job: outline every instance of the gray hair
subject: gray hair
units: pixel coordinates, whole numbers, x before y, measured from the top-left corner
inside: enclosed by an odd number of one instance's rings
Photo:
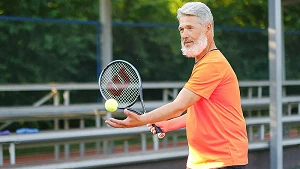
[[[211,23],[213,26],[213,16],[209,7],[203,3],[201,2],[189,2],[185,4],[182,7],[177,10],[177,19],[179,20],[182,16],[191,15],[197,16],[199,19],[200,24],[205,25],[203,24]]]

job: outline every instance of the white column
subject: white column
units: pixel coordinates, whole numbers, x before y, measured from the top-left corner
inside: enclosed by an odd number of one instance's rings
[[[269,55],[270,91],[270,119],[271,117],[270,126],[271,131],[270,140],[270,169],[283,169],[283,161],[282,130],[282,74],[283,76],[282,69],[283,62],[282,57],[283,57],[282,26],[282,19],[281,0],[269,0],[268,3],[269,10],[268,8],[269,26],[268,30],[269,36]]]
[[[103,69],[108,63],[112,61],[112,32],[111,9],[111,4],[110,0],[99,0],[100,8],[100,20],[101,26],[100,24],[101,31],[100,35],[101,45],[101,63]]]
[[[3,146],[4,145],[0,144],[0,166],[2,166],[4,164],[3,159]]]
[[[14,143],[10,143],[9,149],[10,157],[10,164],[12,165],[16,164],[16,160],[15,149],[15,144]]]

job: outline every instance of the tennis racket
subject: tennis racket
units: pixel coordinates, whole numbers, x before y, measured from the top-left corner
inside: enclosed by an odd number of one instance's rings
[[[127,109],[141,115],[147,112],[144,104],[142,90],[142,83],[141,78],[138,71],[133,65],[126,61],[122,60],[115,60],[108,64],[102,71],[99,77],[99,81],[98,81],[101,94],[105,100],[111,99],[115,99],[118,103],[118,109]],[[130,107],[136,103],[139,98],[142,108],[142,112],[133,109]],[[165,135],[160,128],[153,124],[152,124],[155,129],[157,134],[159,138],[163,138]]]

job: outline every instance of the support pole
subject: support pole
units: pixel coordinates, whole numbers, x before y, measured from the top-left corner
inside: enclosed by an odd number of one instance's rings
[[[101,45],[101,54],[102,60],[101,64],[103,69],[108,63],[112,61],[112,32],[111,9],[111,1],[109,0],[100,0],[100,15],[101,31],[100,35]]]
[[[283,135],[282,130],[282,67],[283,63],[282,59],[283,55],[282,28],[282,19],[281,0],[269,0],[268,3],[269,26],[268,30],[269,36],[269,61],[270,99],[270,116],[271,120],[270,125],[271,132],[270,147],[270,169],[283,169],[283,152],[282,139]]]

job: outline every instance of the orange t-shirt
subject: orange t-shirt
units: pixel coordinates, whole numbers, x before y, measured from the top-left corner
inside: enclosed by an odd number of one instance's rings
[[[202,97],[195,104],[188,108],[186,120],[186,128],[189,147],[189,155],[187,163],[187,167],[194,169],[211,168],[216,168],[235,165],[244,165],[248,163],[248,142],[246,129],[246,125],[241,106],[239,86],[237,78],[232,68],[224,56],[218,49],[210,52],[199,62],[194,66],[190,79],[183,87]]]

